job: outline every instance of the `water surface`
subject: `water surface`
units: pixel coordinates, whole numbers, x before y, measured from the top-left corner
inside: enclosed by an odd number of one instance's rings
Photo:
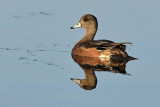
[[[160,60],[159,42],[160,38],[159,21],[160,17],[159,12],[160,8],[158,0],[151,0],[117,1],[119,0],[109,1],[104,0],[96,1],[86,1],[82,0],[79,2],[72,0],[64,1],[66,0],[18,0],[6,1],[2,0],[0,6],[0,19],[1,23],[0,28],[0,63],[1,69],[0,74],[0,107],[70,107],[75,106],[79,107],[84,106],[90,106],[95,107],[100,106],[125,107],[146,106],[144,107],[158,106],[160,105],[159,101],[160,97],[160,79],[159,77],[160,73],[158,68]],[[70,54],[73,46],[84,34],[84,29],[79,29],[71,30],[70,26],[77,24],[81,16],[88,13],[94,14],[98,18],[99,24],[99,28],[97,33],[95,39],[105,39],[112,40],[116,42],[132,42],[134,45],[128,45],[127,51],[129,55],[139,58],[138,60],[128,62],[126,65],[126,70],[129,75],[124,75],[119,73],[103,72],[94,72],[98,80],[96,88],[91,90],[85,90],[81,88],[69,79],[72,78],[77,78],[81,79],[85,78],[84,72],[73,60]]]

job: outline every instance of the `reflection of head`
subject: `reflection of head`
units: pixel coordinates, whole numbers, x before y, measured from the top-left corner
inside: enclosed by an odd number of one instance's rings
[[[95,88],[96,88],[97,81],[96,77],[91,77],[93,78],[79,79],[75,79],[71,78],[72,81],[76,83],[82,88],[86,90],[91,90]]]
[[[84,71],[85,75],[85,79],[75,79],[71,78],[72,81],[76,83],[82,88],[86,90],[90,90],[96,88],[97,83],[97,79],[95,73],[95,71],[109,71],[115,73],[119,73],[128,75],[130,74],[127,74],[126,69],[125,71],[126,63],[129,61],[116,62],[112,62],[106,59],[106,58],[90,57],[78,56],[72,55],[72,57],[77,64],[78,62],[78,64]]]

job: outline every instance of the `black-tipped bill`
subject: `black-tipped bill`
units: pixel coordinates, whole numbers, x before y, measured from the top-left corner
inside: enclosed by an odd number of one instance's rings
[[[78,79],[70,78],[72,81],[78,84],[80,84],[81,80],[82,79]]]
[[[81,27],[81,24],[79,23],[76,25],[71,27],[71,29],[73,29]]]

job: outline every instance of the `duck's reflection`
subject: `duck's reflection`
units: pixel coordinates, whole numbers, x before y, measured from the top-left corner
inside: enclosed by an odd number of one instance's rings
[[[79,79],[71,78],[71,80],[78,84],[81,88],[88,90],[90,90],[96,88],[97,83],[97,79],[95,73],[95,71],[107,71],[115,73],[119,73],[128,75],[125,69],[127,61],[111,62],[104,58],[100,58],[94,57],[96,58],[91,57],[77,56],[72,55],[72,57],[77,64],[84,70],[85,75],[85,79]]]

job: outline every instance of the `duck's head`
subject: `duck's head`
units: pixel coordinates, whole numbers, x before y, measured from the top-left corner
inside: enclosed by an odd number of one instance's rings
[[[91,90],[95,88],[96,88],[97,83],[97,79],[92,80],[91,78],[91,80],[87,79],[77,79],[71,78],[72,81],[76,83],[82,88],[86,90]]]
[[[86,29],[90,27],[93,27],[97,29],[98,25],[97,18],[93,15],[89,14],[85,14],[87,15],[82,16],[78,24],[74,26],[71,27],[71,29],[82,27]]]

